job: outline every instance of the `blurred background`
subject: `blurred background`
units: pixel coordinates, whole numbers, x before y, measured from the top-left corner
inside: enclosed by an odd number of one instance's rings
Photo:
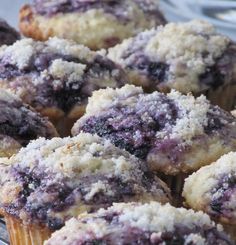
[[[227,35],[236,40],[236,0],[160,0],[161,7],[169,21],[183,21],[195,18],[205,19],[214,24],[219,30],[221,32]],[[4,18],[13,26],[17,27],[18,9],[25,3],[32,2],[29,0],[0,0],[0,17]]]
[[[219,30],[221,32],[229,36],[236,41],[236,0],[161,0],[161,5],[166,15],[167,19],[174,21],[183,20],[195,19],[197,18],[204,19],[214,24]]]

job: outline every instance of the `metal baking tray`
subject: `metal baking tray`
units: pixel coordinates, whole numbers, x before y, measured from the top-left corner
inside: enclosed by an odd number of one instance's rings
[[[9,244],[8,237],[6,229],[6,226],[4,221],[1,217],[0,220],[0,245],[7,245]]]

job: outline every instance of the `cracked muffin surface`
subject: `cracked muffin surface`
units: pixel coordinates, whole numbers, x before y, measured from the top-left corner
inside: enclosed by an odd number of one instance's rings
[[[63,245],[70,245],[74,244],[83,245],[93,244],[116,245],[132,244],[149,245],[153,244],[160,245],[164,244],[193,245],[209,245],[213,244],[220,245],[225,245],[234,244],[223,231],[221,227],[210,220],[209,216],[201,212],[196,212],[182,208],[174,208],[168,204],[162,205],[156,202],[143,205],[139,203],[115,204],[106,210],[102,209],[93,214],[83,214],[76,218],[70,219],[62,229],[54,233],[50,239],[44,245],[50,245],[59,243]]]
[[[25,146],[32,140],[41,137],[51,138],[58,135],[54,127],[47,119],[42,117],[41,115],[25,104],[18,98],[15,95],[8,92],[6,90],[0,89],[0,157],[8,157],[19,151],[21,147]]]
[[[104,138],[108,139],[118,147],[125,149],[141,159],[145,159],[150,167],[154,170],[160,171],[166,174],[175,175],[179,173],[188,173],[197,169],[204,165],[211,163],[224,154],[235,149],[236,145],[236,119],[229,113],[216,106],[211,105],[207,99],[203,96],[196,98],[190,95],[183,95],[176,91],[173,91],[167,95],[157,92],[150,94],[145,94],[141,88],[131,85],[127,85],[119,89],[108,89],[96,91],[90,99],[84,116],[77,121],[72,130],[72,134],[75,135],[82,131],[84,132],[95,133]]]
[[[22,223],[27,225],[34,224],[44,226],[53,231],[61,228],[66,220],[83,212],[92,212],[100,208],[105,208],[109,206],[114,202],[127,202],[132,201],[147,202],[154,200],[164,203],[170,201],[170,196],[168,187],[150,171],[149,171],[144,163],[127,152],[117,148],[108,141],[89,134],[80,134],[79,136],[71,138],[54,138],[51,140],[39,139],[32,142],[9,160],[8,165],[1,164],[0,179],[1,186],[0,191],[0,204],[2,215],[10,215],[22,221]]]
[[[92,0],[63,0],[59,1],[53,0],[35,0],[32,5],[24,5],[20,11],[20,21],[19,25],[23,34],[29,37],[40,40],[45,40],[52,36],[56,36],[73,40],[77,42],[85,45],[93,49],[99,50],[98,49],[111,47],[120,42],[124,39],[132,36],[144,30],[166,23],[165,19],[159,9],[159,2],[154,0]]]

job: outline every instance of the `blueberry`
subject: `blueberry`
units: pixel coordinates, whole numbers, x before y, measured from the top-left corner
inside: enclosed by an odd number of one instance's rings
[[[150,78],[158,80],[160,82],[166,81],[165,80],[166,76],[166,72],[169,70],[169,66],[163,63],[151,62],[150,62],[148,66],[148,75]]]
[[[204,84],[213,88],[213,89],[217,89],[219,87],[224,84],[225,80],[225,76],[217,67],[217,65],[216,65],[212,67],[208,67],[205,73],[201,75],[200,76],[199,78],[200,82]]]

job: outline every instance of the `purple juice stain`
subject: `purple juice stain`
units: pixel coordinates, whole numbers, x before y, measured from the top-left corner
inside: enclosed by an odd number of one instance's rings
[[[111,108],[96,116],[92,116],[85,121],[79,129],[79,131],[89,132],[87,133],[97,134],[101,137],[105,137],[118,147],[126,150],[137,157],[145,160],[150,151],[154,149],[164,153],[168,151],[172,152],[173,146],[176,146],[176,154],[178,151],[178,146],[178,142],[174,141],[163,141],[162,139],[158,140],[156,137],[156,133],[167,129],[166,127],[174,126],[178,117],[178,109],[173,102],[163,95],[161,98],[157,97],[162,103],[167,105],[167,111],[153,110],[152,101],[139,101],[135,107],[131,108],[127,106],[121,107]],[[144,113],[148,115],[146,120],[142,118]]]
[[[158,84],[163,82],[167,81],[168,77],[169,65],[166,64],[161,62],[155,62],[150,60],[147,56],[142,55],[136,58],[133,63],[129,64],[127,67],[128,69],[135,70],[137,69],[140,73],[145,75],[151,80],[154,82],[157,82],[158,80]]]
[[[131,43],[125,51],[124,50],[121,58],[125,60],[126,66],[128,70],[132,70],[137,71],[142,75],[146,76],[150,80],[149,91],[158,90],[158,85],[165,82],[174,82],[174,78],[175,74],[170,73],[171,60],[168,60],[165,62],[158,61],[158,57],[149,57],[146,53],[145,48],[147,47],[148,43],[159,31],[150,31],[148,32],[144,32],[139,34],[133,39]],[[233,65],[236,61],[235,55],[236,53],[236,46],[234,43],[230,43],[222,55],[222,56],[214,60],[214,65],[207,67],[206,68],[205,72],[199,75],[199,85],[207,86],[207,89],[211,88],[211,89],[215,90],[227,83],[234,83],[233,78],[233,72],[234,68]],[[207,57],[210,53],[204,53],[202,57]],[[185,73],[191,73],[191,69]],[[209,35],[206,37],[210,37]]]
[[[17,200],[15,202],[4,206],[5,210],[10,214],[19,217],[20,211],[24,210],[29,216],[30,220],[35,221],[39,221],[44,224],[48,226],[51,230],[55,230],[61,228],[64,224],[65,221],[63,220],[49,215],[50,212],[62,212],[66,210],[73,205],[74,205],[75,201],[73,189],[67,185],[67,181],[62,179],[61,181],[57,182],[53,181],[55,174],[51,173],[51,174],[36,168],[32,170],[28,168],[20,170],[16,168],[11,168],[11,174],[15,179],[21,186],[22,190],[19,192]],[[32,194],[37,198],[32,200],[34,201],[29,201]],[[49,200],[44,200],[46,194]]]
[[[134,105],[120,105],[119,102],[115,105],[100,112],[94,114],[81,121],[79,128],[77,130],[76,134],[82,131],[93,134],[97,134],[101,137],[108,139],[115,145],[120,148],[125,150],[139,158],[146,159],[148,155],[152,153],[157,154],[162,154],[169,159],[171,163],[176,164],[180,162],[184,153],[191,150],[191,146],[188,144],[183,144],[185,139],[177,138],[171,138],[172,129],[176,125],[177,121],[182,119],[181,112],[174,101],[163,95],[157,95],[149,100],[147,98],[151,95],[146,94],[142,95],[142,99],[138,98]],[[208,121],[207,125],[204,128],[203,134],[194,136],[192,141],[201,141],[214,134],[218,135],[228,144],[227,140],[236,138],[236,136],[230,132],[235,119],[231,114],[222,110],[216,106],[211,106],[206,116]],[[163,133],[166,137],[158,136],[158,133]]]
[[[230,113],[221,109],[220,107],[211,105],[210,108],[210,109],[207,113],[207,117],[208,121],[207,126],[204,127],[204,130],[206,134],[210,135],[220,131],[220,136],[224,137],[225,135],[229,135],[229,133],[232,137],[236,137],[236,134],[232,133],[234,132],[229,132],[228,124],[229,125],[230,125],[234,124],[235,120],[235,116],[234,118]]]
[[[95,82],[97,80],[103,80],[104,74],[108,74],[111,76],[111,80],[115,80],[117,87],[121,87],[127,83],[127,79],[125,73],[113,62],[99,55],[95,56],[94,60],[90,62],[68,55],[64,55],[56,53],[51,53],[39,52],[32,56],[28,65],[23,69],[19,70],[19,68],[9,63],[10,61],[5,58],[0,61],[0,79],[9,80],[9,84],[18,77],[22,77],[26,76],[30,79],[34,79],[36,77],[40,77],[41,72],[49,68],[53,61],[57,59],[62,59],[63,61],[79,63],[85,64],[86,66],[83,77],[79,80],[68,83],[68,77],[66,76],[60,79],[61,84],[56,89],[53,85],[53,81],[59,79],[49,75],[45,78],[41,78],[43,82],[33,85],[36,89],[37,92],[30,104],[34,107],[43,107],[47,106],[52,107],[58,107],[67,113],[75,104],[82,105],[86,103],[89,96],[91,96],[93,91],[102,88],[106,88],[106,86],[102,86]],[[114,70],[118,71],[114,74]]]
[[[211,201],[210,206],[211,210],[210,212],[212,216],[218,217],[222,215],[228,216],[229,218],[233,218],[229,216],[233,215],[231,213],[233,210],[226,208],[225,205],[229,200],[230,202],[231,197],[236,190],[236,176],[227,174],[227,175],[222,175],[218,184],[212,191],[212,195],[215,195],[213,194],[218,193],[217,198],[213,198]]]
[[[20,212],[24,211],[28,216],[29,221],[44,224],[52,230],[58,229],[62,227],[67,219],[71,218],[70,214],[61,218],[54,217],[53,213],[60,213],[66,211],[75,205],[79,205],[78,201],[83,205],[88,205],[88,212],[96,211],[100,207],[106,208],[110,206],[115,202],[124,202],[137,195],[136,186],[138,184],[149,191],[154,184],[157,189],[159,189],[168,196],[168,194],[161,183],[157,182],[154,174],[147,171],[147,168],[144,164],[139,166],[143,173],[140,182],[133,179],[128,180],[124,182],[120,177],[111,177],[100,174],[88,176],[71,178],[62,176],[58,179],[55,178],[56,173],[45,171],[47,170],[37,166],[32,169],[27,168],[21,169],[19,167],[12,167],[10,171],[11,175],[19,185],[21,189],[14,203],[4,205],[5,211],[19,218]],[[89,199],[84,198],[90,191],[93,184],[99,181],[106,182],[113,193],[113,195],[108,195],[101,190]]]
[[[68,13],[79,12],[81,13],[86,12],[91,9],[103,9],[104,12],[110,14],[114,15],[116,17],[120,20],[126,22],[130,19],[129,18],[126,13],[125,9],[127,8],[127,4],[123,1],[114,0],[108,1],[102,1],[98,0],[90,1],[66,0],[60,1],[50,1],[50,6],[48,6],[48,0],[35,0],[33,6],[36,13],[47,17],[52,17],[57,14],[60,13]]]
[[[9,136],[17,140],[20,144],[24,146],[28,144],[30,140],[36,139],[40,136],[42,137],[51,138],[51,132],[49,128],[48,130],[47,119],[43,118],[37,113],[31,111],[29,107],[25,105],[23,106],[21,102],[17,101],[10,103],[4,101],[0,101],[0,109],[1,113],[0,118],[0,134]]]
[[[199,78],[200,83],[204,84],[213,89],[217,89],[223,85],[224,85],[227,80],[229,82],[227,83],[235,82],[231,80],[233,75],[232,75],[234,67],[233,66],[236,60],[235,58],[236,50],[236,45],[232,43],[230,43],[227,48],[224,52],[221,57],[220,57],[215,60],[215,64],[213,66],[207,67],[205,73],[200,75]]]
[[[92,9],[102,9],[105,13],[110,14],[116,17],[120,22],[126,23],[130,21],[130,18],[127,13],[127,9],[131,6],[124,0],[115,0],[103,1],[97,0],[89,1],[72,0],[50,1],[50,5],[48,5],[49,1],[47,0],[34,0],[34,4],[33,6],[34,10],[37,14],[42,15],[48,17],[52,17],[57,14],[62,13],[69,13],[78,12],[83,13],[88,11]],[[134,2],[138,5],[141,10],[150,17],[155,18],[162,24],[167,23],[163,15],[157,7],[150,8],[150,3],[147,1],[135,0]]]
[[[142,229],[126,225],[124,227],[118,220],[118,215],[114,214],[112,219],[112,214],[107,214],[108,218],[105,216],[98,217],[104,219],[108,222],[108,226],[114,231],[109,233],[103,237],[99,238],[93,238],[85,240],[86,238],[79,243],[82,245],[100,244],[109,245],[117,244],[126,245],[150,245],[152,244],[159,245],[163,244],[168,245],[182,245],[187,244],[187,236],[196,234],[200,236],[205,239],[205,243],[209,245],[217,244],[226,245],[234,245],[233,241],[223,232],[218,231],[215,227],[209,227],[205,226],[201,227],[197,226],[190,228],[181,224],[175,224],[173,231],[169,232],[161,232],[155,231],[156,235],[152,237],[153,232],[147,231],[142,230]],[[193,240],[189,245],[196,245]],[[89,222],[84,221],[84,222],[89,224]],[[64,238],[67,240],[67,237]]]

